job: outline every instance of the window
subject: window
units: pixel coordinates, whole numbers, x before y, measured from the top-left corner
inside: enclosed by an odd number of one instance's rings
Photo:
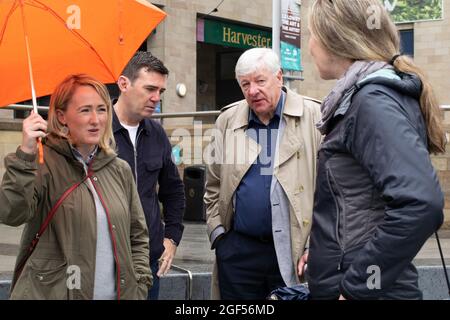
[[[401,53],[404,54],[414,57],[414,32],[413,28],[408,30],[400,30],[401,44]]]

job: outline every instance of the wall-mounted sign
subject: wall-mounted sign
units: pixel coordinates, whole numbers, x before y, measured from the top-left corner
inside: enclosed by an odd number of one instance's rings
[[[197,41],[202,42],[230,47],[235,47],[245,49],[257,47],[263,47],[272,48],[272,36],[270,31],[260,30],[239,25],[218,21],[203,19],[197,19]]]
[[[301,62],[301,23],[300,6],[297,0],[281,0],[281,21],[280,44],[280,52],[282,68],[285,70],[294,71],[302,71]]]
[[[391,14],[395,22],[398,23],[412,22],[426,20],[438,20],[443,19],[443,0],[379,0],[383,2],[386,8]]]

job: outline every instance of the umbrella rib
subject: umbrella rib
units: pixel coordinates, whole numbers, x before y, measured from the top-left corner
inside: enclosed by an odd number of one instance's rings
[[[10,18],[14,12],[18,7],[18,3],[19,2],[15,1],[12,6],[9,12],[6,17],[5,21],[2,27],[0,34],[0,45],[2,44],[5,32],[6,32],[6,28],[8,24],[8,22]]]
[[[83,36],[73,29],[67,28],[72,34],[80,39],[97,57],[103,65],[110,75],[112,79],[116,80],[114,75],[113,73],[108,66],[104,61],[100,55],[90,43],[90,42],[83,37]],[[39,4],[41,6],[40,7],[31,3],[26,3],[39,9],[48,11],[50,13],[60,22],[65,26],[67,27],[66,21],[53,10],[49,7],[40,1],[36,0],[31,0],[35,3]]]
[[[33,106],[34,113],[38,113],[36,95],[32,66],[30,51],[28,35],[26,19],[25,18],[24,8],[23,7],[24,3],[22,1],[20,4],[21,13],[22,17],[22,21],[24,36],[26,49],[28,65],[28,68],[30,80],[31,90]]]

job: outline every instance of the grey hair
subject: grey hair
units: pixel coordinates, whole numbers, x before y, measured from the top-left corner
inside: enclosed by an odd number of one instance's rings
[[[276,75],[281,69],[280,61],[277,55],[273,50],[266,48],[253,48],[246,51],[242,54],[238,60],[235,69],[236,80],[237,79],[242,76],[250,74],[262,68],[264,68]]]

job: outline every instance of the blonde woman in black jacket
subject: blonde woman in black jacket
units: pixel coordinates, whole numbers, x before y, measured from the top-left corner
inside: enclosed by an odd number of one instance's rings
[[[395,26],[379,0],[340,0],[326,1],[316,0],[312,6],[309,22],[311,34],[309,49],[323,80],[339,79],[337,83],[322,105],[323,117],[317,128],[325,135],[319,154],[319,165],[309,253],[302,258],[308,264],[307,275],[312,297],[318,299],[422,299],[422,294],[418,287],[418,275],[412,261],[425,242],[443,223],[444,198],[428,154],[444,152],[445,139],[439,117],[439,107],[430,85],[411,59],[400,54],[399,36]],[[376,12],[379,24],[370,26],[370,12]]]

